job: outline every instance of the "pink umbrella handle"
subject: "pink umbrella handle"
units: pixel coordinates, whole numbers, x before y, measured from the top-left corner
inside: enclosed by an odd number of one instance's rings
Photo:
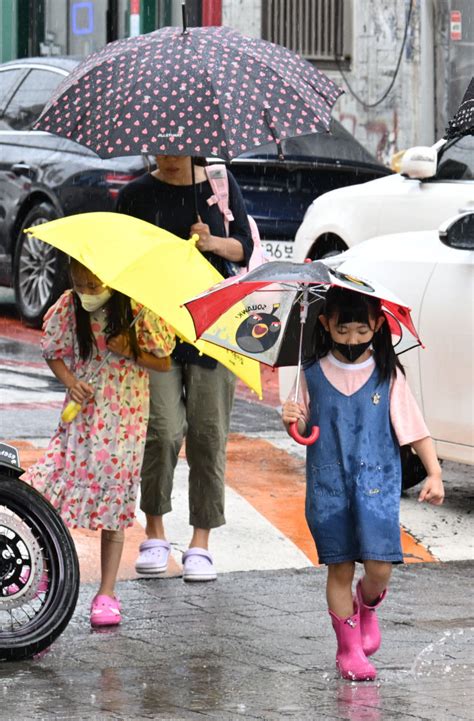
[[[294,440],[298,443],[305,446],[311,445],[318,439],[320,434],[320,430],[318,426],[314,426],[312,427],[310,435],[306,437],[301,435],[298,430],[297,426],[297,422],[292,422],[289,427],[289,433]]]

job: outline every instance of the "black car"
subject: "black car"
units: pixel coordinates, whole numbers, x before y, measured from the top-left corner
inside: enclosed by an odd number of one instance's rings
[[[281,150],[285,159],[279,160],[275,143],[262,146],[244,154],[232,162],[231,168],[243,192],[248,212],[255,218],[267,252],[273,260],[291,259],[293,255],[293,241],[306,210],[316,197],[336,188],[365,182],[390,174],[391,170],[377,161],[337,120],[331,119],[331,134],[320,133],[292,138],[282,142]],[[328,252],[337,249],[327,248]]]
[[[32,58],[13,61],[0,65],[0,285],[13,285],[19,312],[28,324],[38,326],[45,311],[64,288],[67,282],[63,256],[30,235],[23,233],[23,229],[61,216],[84,212],[114,210],[116,197],[121,186],[144,172],[145,164],[141,156],[102,160],[87,148],[44,132],[31,130],[45,103],[60,81],[71,72],[81,59],[68,58]],[[278,160],[274,146],[264,146],[233,161],[230,167],[242,189],[248,212],[255,217],[267,252],[275,259],[291,257],[293,239],[306,209],[316,196],[338,187],[367,181],[391,172],[372,157],[338,122],[333,121],[332,135],[308,136],[282,144],[286,160]]]
[[[90,150],[75,143],[31,128],[54,89],[71,71],[79,61],[73,58],[30,58],[10,62],[0,66],[0,285],[13,285],[19,311],[28,325],[39,326],[45,311],[62,291],[67,282],[63,257],[49,246],[22,231],[25,228],[66,215],[94,211],[113,211],[120,187],[144,172],[144,161],[139,157],[102,160]]]

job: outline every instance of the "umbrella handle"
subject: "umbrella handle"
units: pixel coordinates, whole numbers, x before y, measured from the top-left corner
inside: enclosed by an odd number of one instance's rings
[[[72,422],[77,415],[81,410],[81,404],[71,400],[66,406],[62,412],[61,419],[64,423],[68,423]]]
[[[308,446],[313,444],[318,438],[320,434],[320,430],[318,426],[314,426],[312,427],[310,435],[305,437],[300,434],[297,427],[297,422],[294,422],[289,425],[289,433],[292,438],[299,444]]]

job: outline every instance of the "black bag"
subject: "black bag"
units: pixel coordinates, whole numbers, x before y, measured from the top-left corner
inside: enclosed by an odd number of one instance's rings
[[[421,460],[418,456],[412,449],[410,445],[405,445],[400,447],[400,452],[402,472],[402,490],[406,490],[416,485],[425,479],[427,475],[426,470]]]

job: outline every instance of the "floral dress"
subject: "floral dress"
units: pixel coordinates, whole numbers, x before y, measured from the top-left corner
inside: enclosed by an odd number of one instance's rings
[[[70,424],[60,422],[43,457],[22,476],[42,493],[60,513],[67,526],[80,528],[120,530],[133,524],[149,411],[148,371],[131,360],[112,353],[108,361],[91,382],[95,390],[93,397],[84,404],[80,412]],[[69,289],[46,314],[43,327],[42,350],[45,359],[63,359],[78,378],[86,381],[98,366],[107,352],[105,330],[107,320],[105,308],[101,308],[89,315],[96,344],[91,358],[85,361],[80,357],[75,325],[73,294]],[[140,349],[161,357],[168,356],[175,346],[174,329],[146,308],[135,325]],[[136,315],[141,308],[132,302],[133,311]],[[67,393],[63,407],[71,400]]]

